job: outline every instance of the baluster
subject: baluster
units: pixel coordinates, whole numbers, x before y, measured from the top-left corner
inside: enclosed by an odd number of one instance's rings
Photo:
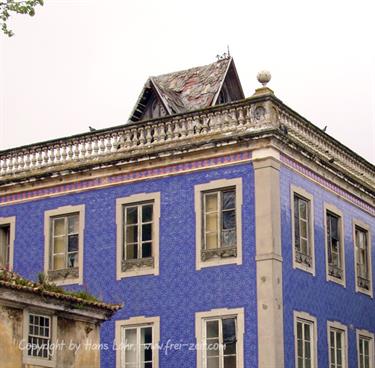
[[[48,165],[49,157],[48,153],[48,149],[47,147],[46,151],[43,152],[43,158],[44,164],[42,165],[46,166]]]
[[[112,146],[111,137],[109,134],[106,138],[106,151],[109,153],[111,153]]]
[[[88,140],[88,144],[87,151],[88,157],[91,157],[93,150],[91,137],[89,141]]]
[[[98,156],[99,152],[99,148],[98,139],[97,136],[94,142],[94,149],[93,147],[94,152],[94,156]]]
[[[72,160],[73,154],[73,149],[72,144],[68,144],[68,153],[67,151],[68,155],[67,160],[70,160],[68,161]]]
[[[239,125],[242,126],[244,125],[245,121],[244,116],[244,112],[242,107],[238,108],[238,117]]]
[[[86,149],[86,142],[87,141],[83,140],[81,142],[81,157],[84,159],[86,155],[87,150]]]
[[[1,167],[3,172],[6,173],[8,168],[7,162],[7,158],[5,157],[3,160]]]
[[[145,131],[144,127],[141,127],[139,131],[140,131],[139,138],[139,142],[142,147],[145,144],[146,140],[145,135]]]
[[[163,123],[159,123],[161,124],[158,124],[159,128],[159,141],[164,141],[165,139],[166,134],[165,131],[165,127]]]
[[[138,141],[137,130],[136,128],[132,128],[131,131],[131,135],[132,139],[131,142],[131,146],[134,147],[138,145]]]
[[[112,136],[112,146],[111,148],[112,152],[116,152],[117,151],[120,144],[120,142],[119,138],[118,133],[113,133]]]
[[[194,128],[192,118],[189,117],[187,120],[187,136],[189,137],[193,136],[194,130]]]
[[[41,149],[38,150],[37,161],[37,166],[39,169],[42,165],[43,161],[42,153]]]
[[[79,143],[77,140],[74,144],[73,142],[74,148],[74,152],[73,150],[74,155],[74,159],[77,160],[79,159],[80,152],[79,149]]]
[[[180,134],[180,124],[178,120],[174,120],[173,123],[174,127],[173,132],[173,139],[176,140],[179,138]]]
[[[51,164],[55,164],[55,148],[56,147],[52,146],[50,152],[50,160]]]
[[[60,163],[62,157],[61,156],[61,147],[59,144],[56,148],[56,159],[57,163]]]
[[[146,128],[146,141],[148,145],[151,144],[152,141],[151,126],[148,125]]]
[[[66,162],[67,158],[67,150],[66,145],[63,145],[62,150],[62,162]]]
[[[185,138],[187,136],[188,132],[187,127],[187,123],[185,119],[181,119],[181,123],[180,121],[181,127],[181,134],[180,138]]]
[[[31,153],[29,151],[26,155],[26,159],[25,162],[27,171],[29,169],[30,169],[31,162],[30,155],[31,157]]]
[[[167,141],[170,141],[172,138],[173,134],[172,130],[172,126],[171,122],[167,122],[167,130],[166,137]]]
[[[100,151],[100,154],[103,154],[105,150],[104,137],[101,137],[100,139],[100,143],[99,147]]]
[[[21,152],[21,156],[19,156],[19,165],[20,171],[24,168],[25,164],[24,160],[24,156]]]

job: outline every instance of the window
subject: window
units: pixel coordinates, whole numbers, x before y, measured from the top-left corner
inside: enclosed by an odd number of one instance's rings
[[[215,310],[208,312],[202,312],[196,313],[196,318],[197,340],[199,348],[197,350],[198,368],[239,368],[243,366],[243,334],[244,318],[243,309],[224,309],[222,310]]]
[[[242,264],[242,251],[241,247],[242,239],[241,229],[242,183],[242,179],[231,179],[229,180],[220,180],[195,186],[196,233],[197,253],[197,269],[204,267],[222,264],[235,263]]]
[[[372,296],[372,283],[371,260],[371,251],[370,246],[371,242],[369,230],[368,226],[358,221],[353,221],[354,238],[355,252],[355,263],[356,285],[356,291],[365,293]]]
[[[116,321],[116,350],[117,354],[116,359],[116,366],[126,368],[158,368],[158,354],[159,334],[160,322],[159,317],[133,317],[128,320]]]
[[[24,338],[27,343],[25,351],[24,349],[23,356],[24,364],[28,364],[42,366],[51,367],[55,366],[55,355],[53,349],[52,349],[55,339],[57,324],[57,317],[43,314],[38,312],[30,312],[24,309]]]
[[[326,248],[327,270],[327,279],[341,284],[345,287],[345,275],[344,240],[343,222],[341,212],[332,206],[326,205],[325,217],[326,223]]]
[[[78,255],[79,233],[79,214],[75,213],[70,215],[59,216],[51,218],[51,224],[52,228],[51,237],[51,270],[74,269],[78,269]]]
[[[50,279],[60,284],[82,283],[83,253],[83,240],[84,218],[84,206],[67,206],[45,212],[45,271]]]
[[[152,274],[158,275],[159,234],[160,200],[160,193],[143,193],[124,198],[117,199],[116,204],[117,240],[117,255],[118,259],[117,272],[117,278],[132,276]]]
[[[9,270],[13,270],[13,253],[15,233],[15,217],[9,217],[7,218],[0,218],[0,268],[4,268]]]
[[[329,368],[347,368],[347,330],[346,326],[344,326],[336,322],[328,322],[328,335],[329,357]]]
[[[295,360],[296,368],[313,368],[317,366],[317,343],[316,322],[316,318],[309,315],[309,314],[301,312],[294,312],[294,325],[295,347]]]
[[[357,350],[358,368],[374,368],[374,336],[373,334],[363,330],[357,330]]]
[[[27,352],[29,356],[38,357],[46,359],[51,359],[52,350],[50,349],[51,341],[51,318],[48,316],[39,315],[35,314],[29,314],[29,321],[28,344],[28,352]]]
[[[292,201],[291,205],[292,211],[292,221],[293,243],[293,267],[298,268],[311,273],[315,275],[314,243],[313,224],[313,197],[301,188],[296,187],[292,185],[291,189],[292,197]]]

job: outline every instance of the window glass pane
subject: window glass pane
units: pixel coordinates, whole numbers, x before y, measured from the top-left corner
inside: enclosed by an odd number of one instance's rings
[[[53,258],[53,269],[55,270],[62,269],[66,268],[65,261],[65,255],[55,255]]]
[[[234,230],[227,230],[222,232],[222,246],[227,247],[231,247],[236,246],[236,231]]]
[[[53,220],[54,226],[54,235],[57,236],[61,235],[65,235],[65,218],[57,218]]]
[[[138,256],[138,244],[127,244],[126,249],[126,259],[136,259]]]
[[[138,233],[138,226],[134,225],[136,226],[128,226],[126,229],[126,242],[129,243],[134,243],[138,241],[138,237],[137,239]]]
[[[223,201],[222,205],[223,209],[234,209],[235,207],[235,192],[234,190],[232,191],[227,191],[223,192]]]
[[[307,210],[308,206],[306,201],[302,199],[299,199],[299,214],[300,218],[305,219],[307,219]]]
[[[236,343],[228,343],[224,345],[223,350],[224,355],[231,355],[236,354]]]
[[[236,368],[236,356],[225,356],[224,359],[224,368]]]
[[[152,327],[146,327],[141,329],[141,343],[144,344],[148,344],[152,343]]]
[[[216,213],[213,213],[206,215],[206,231],[209,232],[217,232],[218,226],[218,218]]]
[[[141,357],[141,361],[144,362],[152,361],[152,345],[150,344],[144,344],[146,345],[141,345],[141,352],[140,350]]]
[[[218,194],[216,193],[212,193],[210,194],[206,194],[205,197],[205,201],[206,201],[205,206],[205,210],[206,212],[210,212],[217,211],[218,210],[217,203],[218,203],[217,198]]]
[[[214,249],[218,247],[218,242],[217,233],[208,233],[210,234],[206,234],[206,248],[209,249]]]
[[[142,241],[150,241],[152,238],[152,224],[145,224],[147,225],[142,225]]]
[[[68,238],[68,252],[71,252],[78,251],[78,234],[74,234],[76,235],[69,235]]]
[[[231,229],[235,228],[236,224],[236,218],[234,209],[229,211],[225,211],[222,213],[223,223],[223,229]]]
[[[142,246],[142,258],[145,258],[152,257],[152,244],[150,243],[143,243]]]
[[[219,357],[209,357],[207,360],[207,368],[220,368],[219,363]]]
[[[125,362],[128,363],[136,363],[137,339],[137,330],[135,329],[126,329],[125,332]]]
[[[69,253],[68,256],[68,268],[78,267],[78,253]]]
[[[223,342],[224,344],[228,343],[228,344],[236,342],[236,328],[235,319],[233,318],[226,318],[228,319],[223,319],[222,323],[223,329]]]
[[[306,221],[300,221],[300,233],[301,237],[306,238],[307,238],[308,232],[308,225]]]
[[[207,333],[206,331],[207,338],[219,337],[219,332],[218,328],[219,324],[219,321],[207,321],[206,323],[206,327]]]
[[[310,341],[310,325],[306,323],[304,325],[304,329],[305,339],[306,341]]]
[[[78,217],[79,219],[78,215],[68,216],[68,233],[70,234],[74,233],[78,233],[79,232],[79,228],[78,223],[79,225]]]
[[[144,205],[142,208],[142,221],[144,222],[148,222],[152,221],[153,205],[151,204],[149,205]]]
[[[53,253],[64,253],[65,251],[65,236],[60,236],[62,237],[55,237],[53,240],[54,246]]]
[[[213,338],[211,339],[207,339],[206,344],[207,357],[212,357],[219,356],[219,339],[217,338]]]
[[[152,368],[153,367],[152,362],[146,362],[145,364],[144,362],[143,368]]]
[[[127,207],[126,210],[126,224],[136,224],[138,221],[138,208],[136,207]]]

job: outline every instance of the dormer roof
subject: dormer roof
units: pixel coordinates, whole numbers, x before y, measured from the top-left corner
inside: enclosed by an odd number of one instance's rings
[[[171,73],[149,78],[146,82],[140,96],[130,117],[133,122],[150,119],[202,109],[224,103],[243,99],[244,95],[240,81],[238,77],[234,62],[232,57],[228,57],[207,65]]]

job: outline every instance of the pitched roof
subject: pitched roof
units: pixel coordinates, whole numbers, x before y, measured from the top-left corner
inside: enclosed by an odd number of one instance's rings
[[[152,93],[155,92],[167,115],[182,113],[205,108],[215,105],[229,69],[233,72],[231,74],[236,80],[236,92],[239,99],[244,97],[243,91],[236,72],[233,59],[231,57],[222,59],[208,65],[193,68],[149,78],[146,83],[131,115],[130,120],[135,121],[142,120],[147,104],[147,102]]]
[[[80,297],[79,293],[69,292],[53,284],[47,284],[37,283],[24,278],[17,273],[8,271],[4,269],[0,268],[0,286],[15,290],[24,291],[62,301],[72,302],[84,306],[97,308],[108,311],[113,313],[123,307],[119,304],[108,304],[95,299],[95,297],[87,298]]]

